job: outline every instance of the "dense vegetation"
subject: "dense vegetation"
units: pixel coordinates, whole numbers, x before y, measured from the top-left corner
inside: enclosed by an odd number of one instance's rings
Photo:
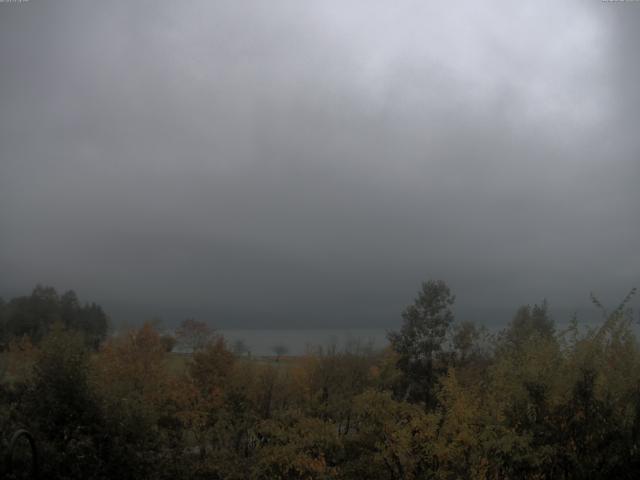
[[[0,298],[0,345],[4,348],[12,339],[26,337],[33,342],[38,342],[48,334],[53,326],[58,323],[67,329],[82,333],[88,344],[97,347],[106,337],[108,325],[107,316],[100,306],[93,303],[82,305],[74,291],[68,291],[60,296],[54,288],[39,285],[32,291],[31,295],[13,298],[7,304]]]
[[[184,323],[177,334],[195,348],[190,357],[169,353],[172,343],[151,325],[105,339],[96,351],[92,341],[106,332],[89,321],[100,307],[82,307],[49,289],[37,288],[31,298],[14,299],[2,306],[2,333],[8,342],[0,400],[0,421],[4,429],[26,424],[36,435],[42,448],[45,478],[84,479],[407,479],[568,479],[635,478],[640,472],[640,349],[633,332],[627,298],[614,312],[606,313],[600,326],[582,331],[574,319],[565,330],[557,331],[545,304],[520,307],[510,324],[499,335],[491,336],[471,323],[455,321],[453,311],[454,297],[444,282],[424,283],[415,302],[404,311],[401,329],[389,335],[390,347],[380,353],[355,343],[342,350],[334,348],[317,349],[300,358],[285,357],[273,363],[230,352],[224,340],[193,319]]]

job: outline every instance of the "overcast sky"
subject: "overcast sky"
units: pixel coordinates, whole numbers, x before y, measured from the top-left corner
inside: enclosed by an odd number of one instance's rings
[[[640,2],[561,1],[350,1],[346,0],[178,1],[31,1],[0,4],[0,296],[27,293],[37,282],[77,291],[82,299],[99,301],[119,320],[158,315],[172,322],[191,314],[221,327],[338,326],[397,326],[401,308],[412,300],[422,280],[441,277],[457,294],[460,315],[496,325],[518,305],[548,299],[553,306],[570,310],[587,305],[590,290],[612,305],[640,280]]]

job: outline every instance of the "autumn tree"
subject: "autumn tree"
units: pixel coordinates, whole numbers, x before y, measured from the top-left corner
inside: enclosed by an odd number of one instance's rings
[[[163,447],[161,424],[166,415],[169,378],[166,363],[167,353],[159,334],[151,324],[147,323],[141,327],[110,339],[104,346],[99,355],[94,358],[92,373],[92,380],[99,398],[100,406],[104,420],[102,451],[109,459],[106,466],[106,478],[146,478],[157,468],[159,453]]]
[[[208,343],[194,353],[188,367],[190,375],[203,390],[209,393],[222,387],[227,379],[231,374],[235,359],[233,353],[227,349],[225,340],[222,336],[218,336],[215,340]]]
[[[295,378],[302,393],[300,407],[311,414],[335,423],[336,428],[341,435],[349,432],[352,422],[354,403],[354,398],[368,388],[374,385],[374,377],[377,373],[374,368],[377,359],[368,349],[361,349],[353,343],[346,350],[340,350],[334,345],[325,348],[319,347],[308,352],[294,368]]]
[[[213,329],[205,322],[189,318],[191,319],[185,319],[176,330],[175,335],[179,345],[183,348],[191,352],[195,352],[202,349],[214,339],[215,333]]]
[[[342,478],[364,478],[378,480],[418,480],[424,478],[433,478],[436,467],[434,460],[434,443],[439,418],[433,414],[428,414],[418,405],[394,399],[390,392],[380,392],[368,390],[354,398],[355,407],[352,430],[344,439],[344,461],[341,467]]]
[[[252,473],[252,477],[257,479],[268,478],[276,478],[284,480],[322,480],[337,477],[336,460],[341,450],[341,444],[333,425],[314,418],[306,417],[292,411],[291,414],[277,419],[271,419],[260,423],[258,427],[258,435],[260,439],[260,447],[256,454],[256,460]]]

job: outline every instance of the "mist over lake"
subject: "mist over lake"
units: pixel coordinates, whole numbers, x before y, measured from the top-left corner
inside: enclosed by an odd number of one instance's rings
[[[273,347],[279,345],[287,347],[289,355],[302,355],[316,347],[335,347],[339,350],[357,343],[363,346],[369,346],[374,349],[384,349],[388,344],[385,329],[251,329],[240,330],[222,329],[217,331],[224,336],[231,347],[238,339],[244,341],[252,355],[263,356],[274,356]]]

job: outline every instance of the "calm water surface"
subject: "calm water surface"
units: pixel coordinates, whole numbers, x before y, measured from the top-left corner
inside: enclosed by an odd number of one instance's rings
[[[378,349],[384,348],[387,344],[385,329],[271,329],[267,330],[255,329],[238,330],[230,329],[222,329],[218,331],[224,336],[231,349],[237,340],[242,340],[249,349],[252,355],[261,356],[274,355],[273,346],[282,345],[286,347],[289,355],[300,355],[305,353],[307,349],[319,346],[325,347],[335,345],[341,349],[351,342],[359,341],[363,344],[372,344],[373,348]]]

